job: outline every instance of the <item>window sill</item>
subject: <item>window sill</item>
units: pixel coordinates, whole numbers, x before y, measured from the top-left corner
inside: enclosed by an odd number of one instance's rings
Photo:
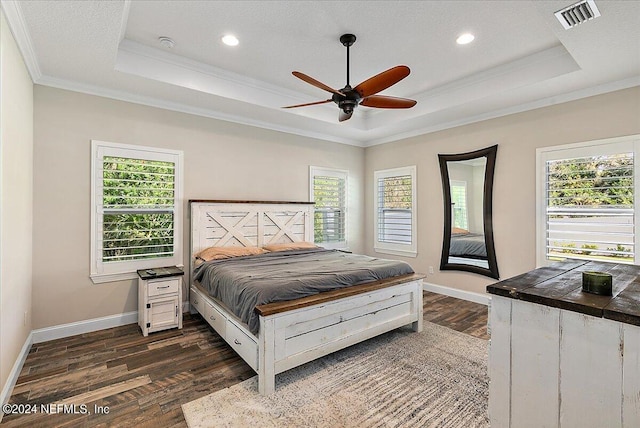
[[[345,241],[341,243],[315,243],[315,245],[328,249],[332,249],[341,250],[348,249],[348,246]]]
[[[417,251],[411,250],[388,249],[384,248],[374,247],[374,251],[378,253],[395,255],[399,256],[412,257],[414,258],[417,257]]]
[[[91,274],[90,277],[93,283],[98,284],[114,282],[128,280],[137,279],[138,277],[137,272],[126,272],[124,273],[100,274]]]

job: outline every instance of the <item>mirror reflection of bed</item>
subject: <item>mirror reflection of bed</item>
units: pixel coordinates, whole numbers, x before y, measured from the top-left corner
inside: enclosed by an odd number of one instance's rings
[[[450,253],[448,260],[449,263],[467,264],[487,268],[489,267],[486,252],[486,246],[483,234],[466,232],[462,234],[453,234],[451,238]]]

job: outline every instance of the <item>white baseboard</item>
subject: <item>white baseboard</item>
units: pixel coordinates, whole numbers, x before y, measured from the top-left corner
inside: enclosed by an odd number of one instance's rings
[[[6,404],[10,397],[26,359],[33,344],[72,336],[125,325],[130,324],[134,324],[138,322],[138,311],[131,312],[65,324],[40,329],[32,330],[27,338],[3,388],[0,397],[0,404]],[[183,313],[189,311],[189,301],[182,303]],[[0,412],[0,423],[4,414]]]
[[[137,311],[131,312],[87,320],[38,329],[32,331],[33,339],[33,343],[38,343],[96,331],[138,322],[138,315]]]
[[[0,395],[0,403],[4,405],[9,401],[11,394],[19,376],[25,361],[30,351],[33,340],[33,332],[30,332],[14,364]],[[0,422],[4,414],[3,411],[0,415]]]
[[[477,303],[485,305],[489,304],[491,298],[489,294],[483,294],[449,287],[430,283],[423,282],[423,290],[453,297]]]

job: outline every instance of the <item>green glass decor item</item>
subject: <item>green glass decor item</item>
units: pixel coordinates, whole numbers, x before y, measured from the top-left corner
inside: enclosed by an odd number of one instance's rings
[[[587,271],[582,273],[582,291],[599,295],[612,296],[612,275],[605,272]]]

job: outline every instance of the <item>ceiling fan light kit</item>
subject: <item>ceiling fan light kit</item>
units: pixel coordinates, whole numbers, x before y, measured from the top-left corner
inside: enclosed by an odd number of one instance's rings
[[[410,99],[380,95],[376,94],[399,82],[410,74],[410,68],[404,65],[395,66],[366,80],[352,88],[349,81],[350,69],[349,48],[356,42],[356,36],[352,34],[343,34],[338,40],[347,48],[346,75],[346,84],[342,89],[338,90],[332,88],[303,73],[297,71],[291,72],[294,76],[310,84],[333,94],[331,99],[283,107],[284,108],[294,108],[334,102],[340,109],[339,118],[340,122],[350,119],[355,108],[359,105],[375,108],[382,108],[403,109],[413,107],[418,102]]]

